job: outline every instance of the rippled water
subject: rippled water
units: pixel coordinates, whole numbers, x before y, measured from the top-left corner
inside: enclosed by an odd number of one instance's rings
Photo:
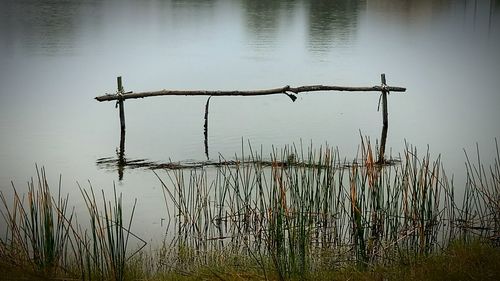
[[[90,179],[95,187],[110,189],[114,180],[127,199],[139,198],[138,212],[149,216],[143,223],[159,225],[159,218],[163,216],[160,186],[153,173],[141,169],[125,170],[123,180],[118,182],[118,173],[95,164],[98,159],[115,157],[120,135],[118,113],[113,102],[96,102],[94,96],[116,92],[116,76],[123,76],[125,90],[138,92],[147,90],[182,89],[244,90],[315,84],[355,86],[371,86],[380,84],[380,73],[386,73],[389,85],[407,87],[406,94],[393,93],[389,98],[389,126],[388,147],[395,155],[403,150],[405,139],[425,151],[428,144],[433,155],[442,153],[444,165],[459,178],[464,166],[463,148],[471,151],[478,141],[486,159],[493,150],[494,137],[500,137],[500,54],[500,1],[426,1],[228,0],[58,1],[0,0],[0,190],[9,190],[11,180],[21,188],[34,172],[35,163],[46,166],[49,177],[56,183],[58,174],[62,172],[64,188],[69,192],[76,190],[75,180],[83,184]],[[374,141],[380,137],[382,115],[377,111],[378,95],[366,93],[344,94],[331,92],[300,95],[294,104],[285,96],[257,97],[216,97],[211,99],[208,142],[211,159],[221,154],[230,159],[247,141],[267,154],[275,147],[296,143],[337,146],[345,158],[354,158],[359,141],[359,130]],[[155,162],[204,160],[203,120],[206,98],[190,97],[158,97],[125,102],[127,131],[125,154],[130,159],[144,159]]]

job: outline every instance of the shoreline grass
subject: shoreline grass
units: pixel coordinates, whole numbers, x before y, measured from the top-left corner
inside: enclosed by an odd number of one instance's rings
[[[263,156],[249,148],[249,154],[242,153],[234,162],[220,158],[220,165],[183,170],[166,170],[162,173],[154,172],[163,187],[170,227],[162,247],[145,250],[145,241],[133,234],[132,225],[136,201],[133,206],[129,218],[125,219],[121,195],[114,190],[109,201],[103,191],[98,199],[91,185],[86,189],[79,186],[86,208],[88,223],[83,224],[73,209],[68,209],[68,196],[60,197],[61,181],[57,197],[52,196],[44,169],[37,169],[37,180],[29,182],[27,195],[20,195],[14,186],[13,204],[0,192],[3,206],[0,210],[8,228],[6,234],[0,238],[0,268],[20,278],[26,274],[51,279],[56,278],[86,280],[297,280],[327,279],[332,280],[415,280],[431,278],[433,273],[445,279],[452,278],[493,280],[499,276],[500,206],[500,177],[498,144],[495,139],[497,155],[491,167],[485,167],[478,155],[474,162],[466,153],[466,184],[462,202],[456,203],[453,182],[448,179],[439,156],[433,159],[429,151],[418,157],[417,149],[408,145],[393,165],[378,165],[373,158],[376,153],[368,139],[362,139],[357,160],[348,164],[336,150],[326,147],[303,149],[294,146],[272,151],[271,161],[263,161]],[[454,265],[446,265],[455,258],[468,261]],[[468,268],[470,274],[462,270]]]
[[[378,265],[365,270],[355,266],[339,268],[326,268],[303,275],[290,276],[287,280],[321,280],[344,281],[370,281],[385,280],[389,281],[452,280],[475,280],[496,281],[500,275],[500,249],[484,241],[477,240],[467,243],[455,242],[441,252],[427,256],[423,256],[408,263],[404,262],[385,265]],[[251,263],[241,265],[237,262],[202,266],[191,272],[174,271],[155,275],[143,279],[139,278],[134,280],[177,280],[181,281],[200,280],[281,280],[279,274],[273,270],[272,265],[268,269],[269,273],[264,275],[262,269]]]

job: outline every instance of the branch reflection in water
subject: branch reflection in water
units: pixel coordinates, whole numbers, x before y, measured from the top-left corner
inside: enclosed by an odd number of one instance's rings
[[[326,168],[332,168],[331,165],[325,166],[321,164],[313,163],[305,161],[296,161],[298,160],[292,152],[286,159],[278,160],[275,156],[268,160],[264,159],[261,154],[258,158],[252,157],[237,159],[239,158],[227,160],[220,154],[218,160],[194,161],[170,161],[166,162],[156,161],[144,158],[129,158],[125,157],[124,148],[124,137],[120,143],[120,149],[117,149],[117,157],[104,157],[96,160],[96,165],[98,169],[110,171],[117,171],[119,181],[123,180],[125,170],[133,170],[137,169],[150,170],[169,170],[190,169],[214,167],[222,167],[246,165],[253,165],[257,164],[263,167],[300,167],[321,169]],[[352,167],[354,165],[363,167],[366,163],[366,159],[360,158],[350,162],[346,161],[336,163],[334,169],[343,169]],[[384,164],[375,164],[378,166],[392,166],[401,162],[400,159],[394,159],[392,158],[385,161]],[[252,151],[250,144],[249,145],[249,150]]]
[[[209,159],[208,144],[208,117],[209,103],[212,96],[210,96],[207,100],[205,108],[204,123],[204,141],[205,155],[207,159],[207,161],[211,159]]]

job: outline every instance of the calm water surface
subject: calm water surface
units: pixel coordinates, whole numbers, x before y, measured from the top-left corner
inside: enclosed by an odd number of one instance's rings
[[[500,1],[423,1],[219,0],[67,1],[0,0],[0,191],[9,192],[11,180],[20,188],[35,172],[35,163],[46,166],[50,181],[56,184],[58,175],[62,173],[64,191],[72,193],[72,201],[80,205],[76,182],[85,185],[89,179],[96,188],[110,190],[115,182],[128,203],[138,197],[139,230],[161,228],[160,219],[165,216],[160,185],[152,172],[143,170],[125,170],[124,180],[118,181],[118,173],[96,166],[96,159],[115,156],[119,141],[118,113],[113,102],[101,103],[94,100],[95,96],[116,91],[116,76],[123,76],[125,91],[140,91],[166,89],[255,89],[314,84],[369,86],[380,84],[380,73],[386,73],[389,85],[407,87],[407,94],[390,94],[388,147],[395,155],[403,150],[405,140],[425,151],[428,144],[433,155],[441,153],[445,167],[459,179],[463,174],[463,149],[472,150],[478,141],[486,162],[494,150],[494,138],[500,136]],[[302,94],[294,104],[285,96],[259,97],[219,97],[211,99],[209,143],[210,156],[215,159],[220,154],[230,158],[241,151],[242,140],[262,149],[265,156],[272,148],[300,142],[338,146],[341,155],[349,159],[354,157],[359,143],[359,131],[373,140],[380,138],[381,116],[377,110],[378,94],[343,94],[329,93]],[[127,132],[125,157],[161,162],[205,159],[203,140],[203,118],[206,98],[184,97],[158,97],[125,102]]]

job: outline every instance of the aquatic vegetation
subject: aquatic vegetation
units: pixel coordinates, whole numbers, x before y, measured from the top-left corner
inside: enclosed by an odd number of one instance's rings
[[[52,197],[44,168],[37,169],[37,181],[31,180],[28,185],[28,191],[27,196],[20,196],[13,184],[14,193],[13,204],[9,205],[9,200],[0,192],[3,207],[0,211],[7,225],[7,231],[4,237],[0,238],[0,258],[10,266],[30,270],[34,276],[65,276],[76,277],[82,280],[124,280],[124,276],[127,260],[137,252],[128,255],[127,250],[130,236],[142,241],[130,231],[135,207],[135,203],[127,224],[123,219],[123,206],[121,196],[114,193],[113,201],[107,201],[102,191],[102,210],[99,206],[91,185],[89,190],[80,188],[83,197],[85,202],[90,220],[90,229],[85,228],[79,223],[74,210],[68,211],[68,196],[61,198],[61,178],[59,182],[59,190],[57,198]]]
[[[268,161],[250,149],[250,155],[241,157],[231,165],[222,165],[210,168],[166,170],[166,180],[156,173],[164,187],[175,227],[173,243],[178,250],[169,253],[175,257],[184,257],[171,263],[171,267],[180,266],[184,269],[215,263],[225,257],[244,256],[252,259],[265,271],[269,263],[280,279],[307,275],[323,268],[341,268],[354,265],[361,269],[403,261],[411,261],[446,249],[452,241],[472,236],[494,240],[498,238],[498,159],[491,169],[492,173],[488,182],[484,168],[475,168],[469,164],[469,171],[483,171],[480,176],[468,172],[469,178],[463,209],[456,205],[453,183],[448,179],[438,156],[433,160],[429,151],[422,157],[418,157],[417,149],[407,144],[403,154],[388,166],[375,163],[373,150],[369,140],[364,139],[359,150],[359,159],[351,162],[340,159],[338,151],[324,146],[317,150],[289,147],[274,151]],[[481,222],[480,226],[470,227],[474,221]]]
[[[20,196],[14,188],[14,195],[12,208],[8,208],[10,202],[0,191],[0,197],[5,208],[0,211],[7,225],[7,231],[5,235],[5,239],[2,239],[2,253],[17,264],[21,266],[27,264],[31,265],[34,269],[43,271],[47,274],[53,274],[64,269],[67,262],[67,252],[69,241],[69,230],[66,226],[66,221],[71,223],[73,216],[73,212],[68,212],[68,197],[62,198],[60,193],[61,185],[61,179],[59,179],[59,190],[57,198],[52,197],[46,177],[44,168],[37,169],[37,181],[31,180],[28,184],[28,191],[27,195]]]
[[[57,197],[52,196],[44,169],[37,169],[37,181],[30,180],[27,195],[21,196],[15,188],[12,203],[0,192],[3,205],[0,209],[7,226],[5,236],[0,238],[0,267],[21,268],[25,272],[51,277],[77,278],[82,280],[181,279],[192,277],[234,279],[231,274],[250,279],[292,280],[312,279],[324,277],[343,280],[341,276],[346,272],[370,272],[376,275],[378,270],[391,271],[395,280],[403,279],[405,270],[439,270],[424,262],[434,257],[463,255],[460,249],[479,243],[478,252],[490,251],[493,256],[500,239],[500,171],[498,145],[494,162],[488,169],[483,165],[477,151],[477,161],[473,163],[466,152],[466,185],[461,204],[457,203],[453,180],[448,179],[439,156],[433,158],[429,151],[420,157],[417,149],[407,144],[402,154],[382,164],[375,162],[376,151],[367,139],[362,139],[357,157],[352,162],[341,158],[338,151],[329,147],[307,148],[292,146],[276,149],[267,157],[249,147],[249,153],[232,160],[220,158],[217,164],[185,168],[164,166],[162,170],[153,170],[163,187],[169,227],[162,247],[145,249],[146,242],[131,232],[136,202],[128,213],[123,208],[122,197],[114,190],[110,201],[103,192],[99,201],[91,185],[87,189],[79,186],[86,208],[82,214],[68,208],[68,196],[60,197],[61,179]],[[393,267],[400,267],[401,271],[392,272]],[[476,254],[471,260],[481,260]],[[464,246],[454,248],[457,243]]]
[[[115,187],[113,190],[113,201],[107,201],[104,192],[102,192],[102,209],[99,209],[99,205],[96,199],[92,186],[87,190],[79,187],[84,199],[90,219],[90,232],[88,229],[82,230],[82,226],[77,224],[77,229],[73,228],[76,246],[75,248],[75,257],[80,269],[80,278],[87,280],[125,280],[126,262],[143,247],[147,244],[131,232],[131,226],[137,200],[134,202],[128,223],[124,220],[122,199],[121,195],[117,196]],[[137,239],[143,244],[140,248],[128,256],[128,244],[132,236]]]

